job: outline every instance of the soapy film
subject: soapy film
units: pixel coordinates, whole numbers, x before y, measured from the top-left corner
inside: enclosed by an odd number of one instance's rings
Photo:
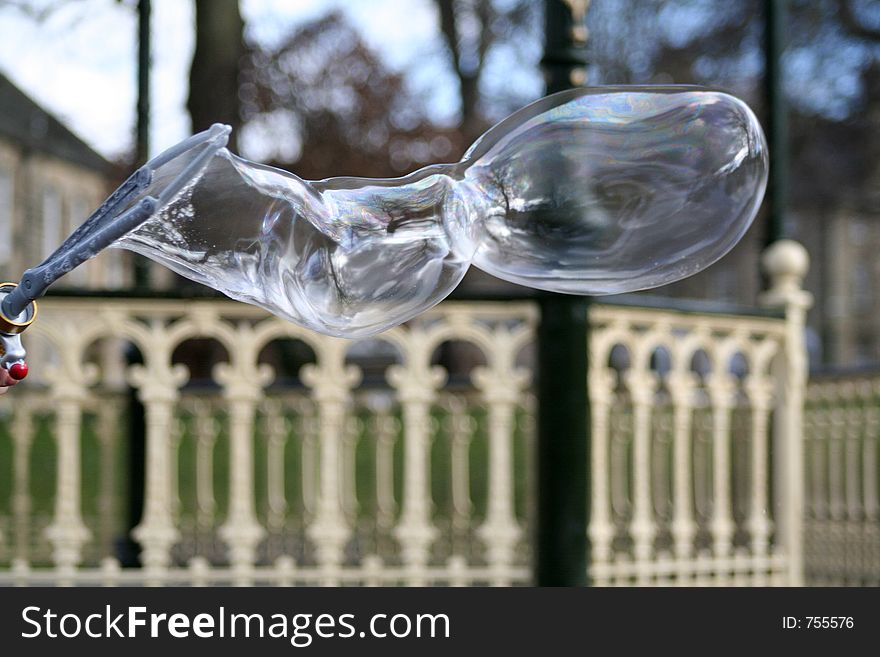
[[[290,173],[250,162],[221,149],[180,193],[140,227],[115,244],[144,254],[182,275],[322,333],[351,338],[368,336],[403,322],[441,301],[456,287],[471,264],[502,279],[539,289],[578,294],[611,294],[659,286],[696,273],[719,259],[737,243],[755,218],[768,178],[766,144],[756,117],[744,103],[725,93],[690,87],[622,87],[573,90],[549,96],[512,115],[484,134],[457,164],[432,165],[399,179],[334,178],[307,182]],[[162,166],[142,196],[158,193],[194,156],[188,153]]]

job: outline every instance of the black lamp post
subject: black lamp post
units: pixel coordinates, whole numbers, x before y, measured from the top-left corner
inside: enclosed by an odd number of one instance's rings
[[[136,136],[136,157],[138,165],[143,164],[149,157],[150,93],[151,41],[151,0],[138,0],[137,10],[138,16],[138,55],[137,76],[138,82]],[[133,276],[135,288],[144,289],[149,288],[149,261],[143,256],[135,254],[133,258]]]
[[[538,439],[537,443],[538,487],[537,532],[535,566],[535,581],[540,586],[579,586],[587,584],[588,547],[587,536],[590,426],[587,384],[588,347],[587,298],[542,292],[539,298],[541,318],[538,330]],[[586,81],[584,47],[586,40],[585,14],[589,3],[585,0],[545,0],[545,52],[542,62],[546,76],[546,92],[552,93],[576,86]]]
[[[785,217],[788,195],[788,171],[789,167],[788,144],[788,116],[782,79],[782,57],[785,45],[784,41],[787,6],[786,0],[765,0],[765,44],[765,73],[764,78],[766,107],[765,112],[766,129],[769,145],[770,165],[766,200],[769,213],[765,242],[765,246],[786,236]]]

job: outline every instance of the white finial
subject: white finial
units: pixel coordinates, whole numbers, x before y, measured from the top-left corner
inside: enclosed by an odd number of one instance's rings
[[[803,282],[809,269],[810,260],[809,255],[804,246],[794,240],[783,239],[775,242],[765,251],[761,258],[763,267],[770,279],[770,289],[763,295],[763,300],[766,305],[778,305],[782,306],[792,303],[798,303],[809,307],[812,302],[812,295],[802,289]]]

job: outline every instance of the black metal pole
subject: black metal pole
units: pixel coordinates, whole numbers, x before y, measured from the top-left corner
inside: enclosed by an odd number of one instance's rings
[[[787,0],[765,0],[765,67],[764,86],[766,107],[765,116],[770,158],[769,178],[766,199],[768,211],[767,229],[765,236],[765,246],[786,236],[785,218],[788,198],[789,147],[788,126],[788,112],[783,84],[782,59],[785,47],[785,36],[787,9]]]
[[[149,135],[151,104],[150,95],[151,41],[151,0],[139,0],[137,5],[138,19],[138,64],[137,68],[138,86],[136,132],[136,157],[138,165],[143,164],[149,157]],[[135,287],[142,290],[149,287],[149,261],[142,256],[133,253],[133,275]]]
[[[589,462],[589,410],[587,384],[588,299],[581,297],[547,293],[539,298],[541,316],[538,332],[538,416],[537,467],[538,491],[535,578],[538,586],[581,586],[587,584],[588,546],[587,537]],[[542,61],[547,81],[546,90],[551,93],[572,87],[584,81],[585,60],[583,49],[586,33],[583,21],[588,3],[558,0],[545,0],[545,55]]]
[[[126,533],[118,540],[117,551],[120,561],[124,567],[140,567],[139,546],[132,537],[131,533],[141,520],[144,498],[146,451],[145,410],[135,389],[129,387],[127,403],[128,414],[127,469],[127,487],[128,495]],[[139,0],[137,7],[138,15],[138,85],[136,135],[136,156],[138,165],[143,164],[149,157],[151,35],[151,0]],[[134,287],[141,292],[149,288],[149,261],[143,256],[133,254]],[[130,344],[126,357],[128,365],[143,362],[142,355]]]

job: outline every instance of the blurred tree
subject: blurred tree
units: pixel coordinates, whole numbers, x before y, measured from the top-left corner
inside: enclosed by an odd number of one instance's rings
[[[237,133],[243,151],[252,158],[294,168],[302,177],[319,178],[334,175],[394,176],[436,161],[457,159],[467,146],[495,121],[538,95],[507,84],[508,80],[485,75],[493,55],[507,64],[521,60],[530,47],[535,72],[540,45],[540,4],[523,0],[436,0],[444,50],[458,84],[461,111],[457,125],[438,124],[418,93],[412,90],[405,73],[394,72],[365,43],[358,32],[338,10],[296,28],[279,44],[271,48],[243,41],[244,24],[237,0],[196,0],[196,46],[191,69],[188,106],[194,131],[219,121],[243,128]]]
[[[853,0],[789,0],[789,40],[785,58],[786,90],[790,103],[793,177],[792,202],[799,207],[834,207],[847,195],[862,195],[880,157],[880,145],[869,125],[871,108],[880,104],[880,94],[870,92],[872,72],[880,62],[880,4]],[[764,104],[760,85],[763,72],[762,30],[764,0],[743,0],[722,4],[711,0],[618,0],[594,2],[589,15],[592,83],[606,84],[693,83],[727,89],[744,98],[760,114]]]
[[[246,52],[243,36],[244,24],[239,8],[238,0],[195,0],[195,47],[190,72],[190,82],[187,108],[191,116],[193,132],[202,130],[217,122],[227,123],[234,128],[229,140],[232,148],[236,147],[237,129],[241,124],[241,113],[239,105],[239,77],[242,60]]]
[[[496,94],[487,94],[481,87],[492,51],[503,49],[508,71],[524,64],[522,53],[537,45],[540,49],[541,3],[527,0],[515,0],[511,2],[501,2],[490,0],[434,0],[438,10],[440,27],[451,67],[458,82],[460,99],[460,127],[466,141],[470,144],[495,121],[533,98],[516,97],[512,107],[505,107],[500,117],[490,104],[508,105]],[[531,65],[537,68],[537,57],[532,57]]]
[[[537,65],[540,54],[540,4],[523,0],[437,0],[441,54],[458,85],[459,117],[453,125],[432,118],[436,114],[410,82],[418,62],[402,73],[391,71],[379,55],[370,49],[342,12],[333,12],[295,29],[280,45],[270,49],[254,46],[243,86],[245,126],[241,140],[248,155],[293,167],[305,177],[324,177],[338,173],[375,176],[398,175],[434,161],[458,159],[468,145],[494,122],[538,96],[541,84],[530,85],[530,76],[540,80]],[[437,54],[427,44],[423,60],[438,66]],[[519,72],[518,84],[512,84],[511,70]]]
[[[242,134],[242,146],[249,156],[292,168],[302,177],[316,179],[342,174],[381,177],[395,176],[427,164],[457,156],[464,147],[458,130],[437,126],[429,120],[423,102],[408,90],[403,75],[389,70],[378,55],[367,47],[357,31],[340,12],[333,12],[301,26],[273,49],[254,47],[245,71],[241,93],[246,124]]]
[[[845,259],[854,267],[855,253],[844,245],[851,237],[841,238],[841,217],[854,218],[857,222],[877,221],[880,193],[880,3],[863,0],[788,0],[787,41],[783,62],[785,90],[789,102],[790,184],[790,211],[787,233],[806,244],[813,260],[807,284],[817,298],[809,321],[821,332],[825,357],[838,360],[845,351],[836,346],[847,313],[842,311],[854,286],[836,264]],[[637,83],[693,83],[731,90],[748,101],[762,115],[764,0],[740,0],[726,4],[711,0],[595,0],[589,15],[592,82],[604,84]],[[657,292],[677,295],[718,297],[726,294],[750,304],[759,284],[754,274],[760,243],[748,236],[730,255],[708,271]],[[876,328],[865,324],[861,330],[876,337]],[[880,354],[880,342],[874,338],[874,352]]]

